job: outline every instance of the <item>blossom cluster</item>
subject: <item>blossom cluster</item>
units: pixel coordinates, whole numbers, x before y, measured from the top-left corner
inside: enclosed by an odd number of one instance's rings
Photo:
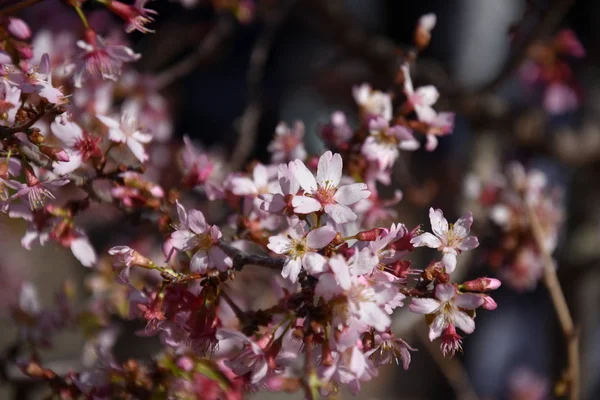
[[[244,171],[230,171],[212,154],[201,150],[186,136],[175,157],[166,143],[171,136],[168,109],[152,78],[127,69],[141,56],[122,43],[103,38],[93,30],[79,5],[73,5],[85,26],[81,40],[40,31],[30,44],[31,32],[23,21],[9,18],[2,62],[5,72],[0,78],[0,102],[3,108],[0,133],[0,208],[8,217],[23,219],[30,223],[22,240],[24,248],[53,241],[70,249],[83,266],[94,268],[86,284],[92,294],[89,304],[76,305],[67,287],[60,295],[57,310],[42,310],[32,285],[24,284],[13,312],[21,340],[35,351],[18,361],[25,375],[44,380],[63,397],[122,398],[124,393],[161,394],[175,398],[241,398],[246,391],[261,389],[329,394],[345,386],[355,393],[378,374],[378,367],[394,362],[408,369],[414,348],[392,331],[393,312],[402,306],[426,317],[431,341],[439,339],[443,354],[451,356],[462,349],[462,336],[474,332],[476,309],[494,310],[497,306],[488,293],[501,285],[498,279],[483,277],[460,283],[451,281],[462,253],[479,247],[478,239],[470,234],[473,217],[469,212],[450,225],[440,209],[428,210],[432,233],[398,222],[394,207],[403,197],[397,190],[391,200],[380,197],[381,186],[392,184],[392,168],[404,151],[435,150],[440,137],[452,133],[454,114],[433,109],[440,94],[434,86],[414,87],[408,63],[400,67],[404,85],[398,96],[361,84],[352,91],[359,110],[359,123],[354,128],[345,114],[337,110],[321,128],[322,141],[331,149],[316,157],[304,149],[304,124],[279,124],[269,148],[271,163],[251,162]],[[135,242],[120,242],[100,258],[79,222],[87,210],[112,207],[132,218],[146,218],[156,231]],[[72,325],[80,327],[87,339],[84,355],[85,370],[60,376],[43,365],[36,348],[51,345],[53,334]],[[138,335],[158,337],[163,347],[151,363],[117,361],[111,351],[119,332],[110,319],[115,316],[145,323]],[[112,0],[101,3],[125,22],[125,31],[148,32],[155,13],[139,0],[133,6]],[[264,303],[258,306],[248,295],[255,283],[250,271],[261,268],[271,271],[273,278]],[[415,31],[415,46],[426,48],[436,16],[425,15]],[[439,254],[428,264],[415,268],[411,254],[429,251],[421,248],[432,248]],[[229,208],[223,219],[209,211],[217,204]],[[170,168],[175,160],[180,167],[177,173]]]

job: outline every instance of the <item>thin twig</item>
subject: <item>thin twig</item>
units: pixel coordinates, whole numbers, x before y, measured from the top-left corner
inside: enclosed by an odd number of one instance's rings
[[[424,324],[419,324],[416,329],[419,338],[426,348],[446,378],[448,382],[452,387],[455,393],[457,400],[478,400],[478,396],[475,391],[471,383],[466,370],[460,361],[455,358],[448,358],[444,357],[439,348],[430,341],[428,337]]]
[[[9,6],[4,7],[4,6],[0,7],[0,16],[6,16],[11,15],[21,10],[41,2],[45,0],[24,0],[22,1],[17,1],[17,3]]]
[[[228,13],[223,13],[217,17],[216,23],[204,38],[196,50],[174,65],[160,73],[154,78],[154,84],[157,90],[163,89],[171,85],[176,81],[194,71],[200,65],[215,61],[217,54],[223,50],[226,42],[230,41],[234,34],[236,29],[235,18]]]
[[[568,363],[568,367],[567,374],[569,382],[569,400],[578,400],[580,392],[580,366],[579,362],[578,335],[575,329],[573,320],[557,276],[554,260],[544,244],[544,234],[543,229],[535,210],[531,204],[527,201],[527,209],[529,221],[532,233],[541,256],[544,266],[544,282],[549,292],[560,323],[563,334],[567,343]]]
[[[263,108],[262,101],[262,83],[264,78],[266,66],[270,55],[274,40],[282,25],[288,18],[297,0],[285,0],[283,4],[267,11],[265,17],[265,26],[260,36],[257,40],[250,55],[250,65],[247,74],[248,104],[240,120],[238,140],[232,153],[230,162],[232,170],[238,170],[243,166],[253,148]]]
[[[233,269],[240,270],[246,265],[257,265],[279,271],[283,268],[285,259],[281,258],[274,258],[267,256],[256,255],[247,253],[234,247],[230,244],[225,242],[220,242],[219,246],[227,255],[233,259]]]

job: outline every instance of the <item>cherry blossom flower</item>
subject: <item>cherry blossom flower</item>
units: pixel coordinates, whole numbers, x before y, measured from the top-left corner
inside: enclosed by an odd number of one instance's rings
[[[10,85],[6,80],[2,79],[0,85],[0,125],[7,126],[12,126],[14,123],[16,114],[19,108],[20,99],[21,95],[21,91],[18,87]]]
[[[40,209],[48,198],[55,199],[55,197],[52,191],[61,186],[66,185],[70,181],[66,178],[54,178],[50,176],[42,177],[41,180],[36,177],[34,171],[29,168],[25,168],[26,184],[19,184],[19,187],[16,193],[11,196],[11,199],[14,199],[27,196],[31,210]]]
[[[300,186],[295,177],[292,166],[292,162],[290,162],[289,166],[285,164],[280,164],[278,168],[278,178],[279,188],[275,188],[269,193],[264,193],[259,196],[262,201],[260,209],[267,212],[279,214],[288,208],[294,209],[289,203],[293,197],[300,190]]]
[[[272,162],[275,163],[288,162],[296,159],[305,160],[307,155],[303,140],[305,130],[304,125],[301,121],[296,121],[292,128],[282,122],[277,125],[275,132],[275,137],[268,147],[268,151],[272,153]]]
[[[302,268],[310,274],[315,275],[324,271],[326,259],[321,255],[317,251],[328,245],[335,237],[337,233],[331,226],[324,226],[307,232],[306,223],[295,220],[288,231],[288,235],[282,235],[273,236],[269,238],[268,248],[278,254],[284,254],[288,256],[281,273],[284,278],[288,278],[295,283]]]
[[[374,117],[379,116],[388,121],[392,120],[393,112],[392,103],[390,94],[381,92],[376,90],[373,90],[369,84],[364,83],[363,85],[353,87],[353,95],[356,102],[366,114]]]
[[[137,61],[141,56],[125,46],[108,43],[91,29],[86,29],[86,41],[79,40],[76,45],[83,50],[74,65],[74,82],[76,87],[80,88],[85,80],[89,77],[93,77],[97,79],[107,79],[116,81],[121,72],[123,63]]]
[[[126,114],[122,114],[120,122],[119,122],[112,118],[100,115],[96,116],[101,122],[109,128],[109,139],[114,142],[126,144],[137,159],[142,163],[148,160],[148,156],[144,149],[143,144],[149,143],[152,139],[151,135],[141,131],[135,118]]]
[[[269,168],[262,164],[256,164],[252,172],[252,179],[244,176],[234,176],[230,182],[232,193],[239,196],[256,196],[260,194],[271,192],[276,182],[270,183],[270,173]]]
[[[53,166],[55,174],[63,175],[74,171],[91,158],[99,158],[103,156],[99,145],[101,141],[102,137],[93,137],[86,131],[82,130],[80,126],[73,122],[66,119],[62,116],[58,116],[51,125],[52,132],[68,147],[65,150],[69,158],[68,162],[54,162]]]
[[[380,117],[376,117],[369,122],[369,128],[370,134],[363,144],[361,151],[364,156],[369,160],[376,163],[380,169],[385,170],[391,168],[399,155],[399,150],[415,150],[419,148],[420,144],[413,136],[411,130],[403,126],[398,125],[390,127],[388,121]]]
[[[413,298],[409,307],[411,311],[421,314],[433,315],[435,317],[430,325],[429,338],[432,341],[441,336],[443,332],[448,326],[453,325],[459,328],[464,332],[468,334],[472,333],[475,328],[475,322],[471,317],[462,310],[473,310],[481,306],[484,302],[482,298],[476,294],[471,293],[463,294],[458,294],[455,288],[452,284],[438,284],[435,289],[435,299],[427,298]]]
[[[296,160],[290,163],[290,167],[296,179],[305,192],[304,196],[295,196],[292,201],[295,213],[307,214],[324,210],[336,223],[343,223],[356,220],[357,216],[348,206],[357,202],[362,199],[369,197],[370,192],[364,183],[356,183],[339,187],[342,174],[342,157],[338,154],[333,155],[329,150],[319,158],[316,180],[314,176],[301,160]]]
[[[222,235],[218,227],[207,224],[202,212],[197,210],[191,210],[188,214],[181,205],[177,202],[177,210],[179,218],[179,225],[177,230],[171,235],[173,247],[181,251],[195,251],[190,263],[190,268],[195,272],[205,273],[209,269],[216,268],[221,271],[225,271],[233,265],[232,260],[217,246],[220,240]]]
[[[157,11],[145,8],[146,3],[150,0],[136,0],[133,6],[115,0],[111,0],[107,5],[110,10],[122,18],[127,24],[125,28],[126,33],[130,33],[136,30],[142,33],[153,33],[154,31],[145,27],[146,24],[153,22],[152,14],[157,15]]]
[[[374,333],[374,348],[365,354],[373,361],[376,366],[387,364],[394,362],[398,365],[401,363],[404,369],[407,370],[411,361],[411,355],[410,351],[417,351],[407,344],[403,339],[395,337],[392,333],[383,332],[383,333]]]
[[[267,355],[259,345],[238,331],[227,329],[219,329],[217,333],[217,339],[222,340],[231,340],[238,341],[243,344],[242,350],[233,358],[226,361],[226,365],[231,368],[236,375],[243,376],[250,373],[250,383],[254,385],[263,381],[266,377],[269,370]]]
[[[53,87],[51,79],[51,66],[48,54],[44,54],[42,57],[38,66],[30,67],[25,70],[19,69],[12,67],[8,69],[8,80],[19,88],[24,93],[36,93],[50,102],[54,104],[61,104],[65,102],[65,97],[60,88]]]
[[[356,345],[343,351],[333,354],[333,361],[331,366],[322,368],[321,374],[324,381],[331,381],[347,385],[352,394],[357,394],[360,389],[360,381],[368,381],[377,375],[377,371],[373,364]]]
[[[417,116],[420,121],[427,122],[432,121],[436,116],[436,112],[431,106],[436,103],[439,96],[439,93],[435,87],[431,85],[421,87],[415,90],[411,79],[408,65],[405,64],[401,67],[404,74],[404,90],[408,100],[413,107]]]
[[[437,148],[438,142],[438,137],[447,135],[451,133],[454,128],[454,124],[455,114],[451,112],[440,112],[435,115],[431,120],[427,121],[428,127],[426,137],[427,141],[425,147],[426,151],[433,151]]]
[[[321,135],[326,142],[327,143],[334,148],[345,150],[348,146],[350,140],[354,134],[352,129],[348,123],[346,116],[342,111],[336,111],[331,114],[330,122],[323,126],[321,133]]]
[[[450,273],[454,271],[457,262],[456,257],[460,252],[474,249],[480,244],[475,236],[468,236],[473,220],[472,214],[470,212],[456,221],[457,222],[449,226],[448,221],[445,219],[441,210],[430,208],[429,215],[433,233],[424,233],[411,239],[411,243],[416,247],[426,246],[432,248],[437,249],[443,253],[442,264],[446,269],[446,272]]]
[[[191,141],[192,140],[186,134],[183,139],[184,143],[184,147],[181,153],[181,159],[183,166],[183,170],[185,174],[184,183],[188,186],[193,187],[205,183],[213,171],[215,166],[213,162],[211,162],[206,154],[198,152]]]

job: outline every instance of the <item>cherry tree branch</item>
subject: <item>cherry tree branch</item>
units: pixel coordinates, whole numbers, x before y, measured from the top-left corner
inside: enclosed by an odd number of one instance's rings
[[[274,270],[281,271],[284,265],[285,259],[281,258],[275,258],[260,255],[250,254],[238,249],[228,243],[221,241],[218,246],[233,260],[233,269],[240,270],[246,265],[259,265]]]
[[[575,400],[579,399],[580,391],[580,379],[579,342],[578,334],[575,329],[573,319],[569,310],[564,294],[557,276],[554,260],[544,244],[544,234],[542,226],[533,206],[527,203],[527,211],[531,229],[533,235],[539,252],[540,252],[544,266],[544,282],[549,292],[560,323],[561,328],[567,344],[568,366],[567,374],[569,382],[569,400]]]

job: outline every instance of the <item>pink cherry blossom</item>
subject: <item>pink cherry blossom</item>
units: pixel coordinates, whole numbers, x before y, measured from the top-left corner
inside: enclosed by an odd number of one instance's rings
[[[20,105],[21,90],[17,86],[13,86],[7,81],[2,78],[0,86],[0,125],[7,126],[12,126],[15,121],[15,117]]]
[[[197,185],[204,184],[212,173],[215,166],[213,162],[211,162],[206,154],[198,152],[198,151],[194,146],[189,136],[185,135],[183,139],[184,143],[184,147],[181,153],[181,159],[183,166],[183,170],[185,174],[184,181],[187,186],[193,187]]]
[[[409,307],[411,311],[421,314],[430,314],[436,316],[430,326],[429,339],[432,341],[441,336],[443,331],[451,324],[459,328],[464,332],[468,334],[472,333],[475,328],[475,322],[471,317],[462,310],[473,310],[479,307],[483,304],[483,299],[476,294],[469,293],[465,294],[458,294],[455,288],[452,284],[438,284],[435,289],[435,299],[429,298],[413,298]]]
[[[281,273],[283,277],[288,279],[292,282],[296,282],[299,274],[302,268],[310,274],[315,275],[321,273],[325,270],[326,258],[317,252],[317,251],[328,245],[336,236],[337,232],[330,226],[325,226],[312,230],[308,231],[305,223],[296,220],[290,228],[287,235],[279,235],[270,237],[267,247],[272,251],[278,254],[287,255],[287,258]]]
[[[289,166],[285,164],[280,164],[278,168],[278,179],[279,187],[275,187],[270,193],[264,193],[260,195],[261,202],[260,209],[264,211],[277,214],[281,214],[286,208],[290,208],[288,204],[291,200],[298,192],[300,190],[300,186],[295,177],[292,166],[293,162],[290,162]]]
[[[339,149],[345,149],[348,147],[350,139],[353,137],[354,133],[348,122],[345,114],[340,111],[336,111],[331,115],[330,122],[323,126],[321,133],[321,135],[326,142],[327,143],[334,148]]]
[[[136,30],[142,33],[153,33],[154,31],[145,27],[145,25],[153,21],[152,15],[158,13],[154,10],[145,8],[146,3],[150,0],[136,0],[133,6],[114,0],[113,0],[108,3],[108,8],[123,19],[126,23],[125,32],[130,33]]]
[[[86,41],[81,40],[77,42],[77,46],[83,50],[74,64],[74,82],[76,87],[80,88],[85,80],[91,77],[98,79],[107,79],[116,81],[121,73],[123,63],[136,61],[141,57],[140,54],[134,53],[129,47],[109,43],[90,29],[86,30]]]
[[[342,157],[338,154],[333,155],[329,150],[319,158],[316,180],[314,176],[301,160],[296,160],[290,164],[290,168],[299,184],[305,192],[303,196],[295,196],[292,201],[295,213],[306,214],[323,210],[337,223],[343,223],[356,220],[357,216],[348,206],[357,202],[362,199],[369,197],[370,192],[364,183],[355,183],[338,187],[342,176]]]
[[[288,162],[296,159],[305,160],[307,155],[304,145],[303,140],[305,130],[304,125],[301,121],[296,121],[292,128],[282,122],[277,125],[275,132],[275,137],[268,147],[268,151],[272,153],[272,162],[275,163]]]
[[[29,169],[25,169],[26,180],[26,184],[19,184],[19,187],[16,193],[11,196],[11,199],[21,198],[22,197],[27,196],[31,210],[33,210],[41,208],[47,199],[55,199],[53,192],[54,189],[67,184],[69,180],[65,178],[54,178],[50,176],[40,176],[40,180],[36,177],[33,171]]]
[[[224,340],[232,340],[240,342],[243,346],[242,350],[233,358],[226,361],[226,365],[231,368],[236,375],[243,376],[250,373],[250,384],[258,384],[265,379],[269,370],[268,359],[267,355],[259,345],[238,331],[227,329],[219,329],[217,333],[217,339],[221,341]]]
[[[364,156],[369,160],[377,164],[381,170],[386,170],[392,167],[399,154],[399,150],[415,150],[419,148],[420,144],[413,136],[411,130],[403,126],[394,126],[390,127],[388,121],[381,117],[376,117],[369,122],[369,128],[370,134],[363,144],[361,151]]]
[[[387,121],[392,120],[393,112],[392,103],[390,94],[374,90],[373,90],[369,84],[365,83],[361,85],[353,87],[353,95],[356,102],[366,114],[374,117],[378,116],[383,118]]]
[[[374,338],[374,348],[365,354],[373,361],[376,366],[387,364],[394,362],[398,365],[401,363],[404,369],[407,370],[411,361],[411,355],[410,351],[415,351],[417,350],[408,345],[405,341],[400,338],[395,337],[390,333],[385,332],[381,333],[375,333]]]
[[[431,85],[420,87],[415,90],[410,75],[409,66],[405,64],[401,67],[404,74],[404,90],[409,102],[413,107],[417,116],[420,121],[427,122],[432,121],[436,116],[436,112],[431,106],[436,103],[439,96],[439,93],[435,87]]]
[[[351,393],[356,394],[360,389],[360,381],[368,381],[377,375],[377,371],[374,365],[358,347],[357,345],[340,352],[336,352],[333,356],[333,362],[331,366],[326,367],[321,369],[321,374],[324,380],[346,385],[350,388]]]
[[[54,173],[61,175],[69,173],[75,170],[92,157],[97,158],[101,157],[102,153],[99,144],[102,137],[93,137],[87,132],[83,130],[74,122],[70,121],[62,116],[58,116],[51,125],[52,132],[68,147],[65,150],[69,158],[68,162],[53,162]]]
[[[52,84],[51,64],[48,54],[44,54],[41,59],[39,65],[31,67],[25,66],[24,69],[18,69],[15,67],[8,68],[8,80],[17,87],[24,93],[36,93],[50,102],[54,104],[62,104],[66,101],[63,93],[60,88],[55,88]]]
[[[221,271],[225,271],[233,265],[231,258],[226,255],[218,246],[220,240],[222,235],[218,227],[207,224],[202,212],[197,210],[191,210],[188,214],[181,204],[177,203],[177,208],[179,219],[178,229],[171,235],[173,247],[181,251],[195,251],[190,263],[190,267],[193,271],[203,273],[210,269],[216,268]]]
[[[451,112],[440,112],[435,115],[431,120],[427,121],[428,129],[426,137],[427,141],[425,147],[426,151],[433,151],[437,148],[438,142],[438,137],[447,135],[451,133],[454,128],[454,124],[455,114]]]
[[[96,116],[101,122],[109,128],[109,139],[114,142],[126,144],[137,159],[142,163],[148,160],[148,156],[142,144],[148,144],[152,140],[152,136],[141,131],[137,121],[134,117],[126,114],[122,114],[120,122],[112,118],[100,115]]]
[[[411,243],[416,247],[425,246],[436,249],[443,253],[442,263],[448,273],[453,272],[456,266],[456,257],[460,252],[474,249],[480,244],[475,236],[468,236],[473,220],[472,213],[468,213],[449,226],[448,221],[445,219],[441,210],[430,208],[429,215],[433,233],[424,233],[411,239]]]

